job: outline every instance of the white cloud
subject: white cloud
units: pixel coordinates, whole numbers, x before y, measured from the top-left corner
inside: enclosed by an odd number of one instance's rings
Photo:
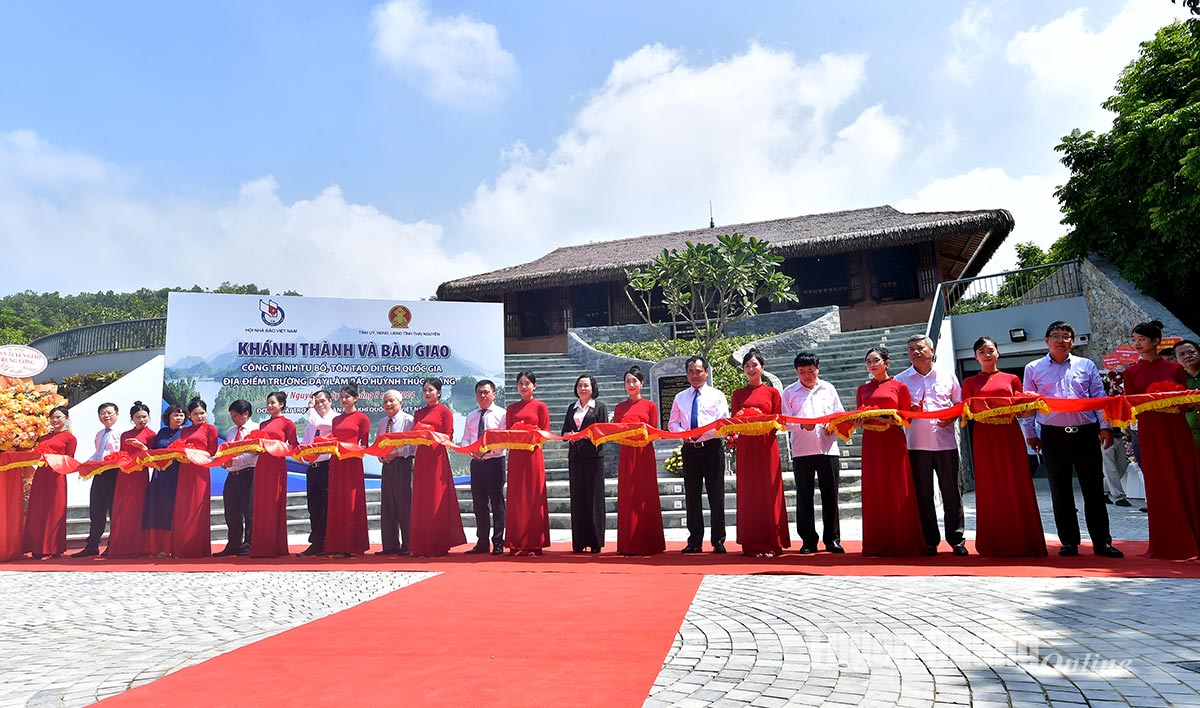
[[[993,5],[972,2],[965,7],[960,17],[950,28],[952,51],[948,54],[939,70],[940,76],[967,86],[972,85],[977,77],[982,63],[987,56],[993,43],[987,27],[993,18]]]
[[[1066,180],[1065,170],[1049,175],[1010,176],[1002,167],[978,168],[957,176],[935,180],[923,188],[913,197],[897,203],[895,207],[905,212],[988,209],[1005,208],[1013,214],[1015,229],[985,267],[985,274],[1012,269],[1016,265],[1015,243],[1032,241],[1045,250],[1067,231],[1060,223],[1062,216],[1053,191]]]
[[[449,17],[432,17],[425,0],[393,0],[375,10],[372,23],[374,49],[390,69],[400,76],[415,82],[440,101],[456,104],[475,104],[495,101],[515,80],[519,71],[514,57],[502,47],[495,26],[460,15]]]
[[[1085,8],[1075,9],[1048,23],[1019,33],[1009,42],[1006,51],[1007,62],[1028,70],[1027,94],[1035,110],[1044,115],[1055,115],[1060,126],[1058,135],[1067,134],[1072,128],[1103,130],[1110,128],[1112,115],[1099,106],[1112,94],[1121,70],[1136,57],[1139,43],[1152,39],[1157,30],[1177,19],[1187,19],[1189,11],[1181,4],[1127,0],[1121,10],[1104,27],[1094,27]]]
[[[442,242],[442,227],[428,222],[402,223],[372,206],[348,201],[337,186],[328,186],[313,198],[284,203],[272,176],[246,182],[234,198],[223,203],[151,196],[120,168],[91,156],[59,150],[30,132],[0,133],[0,232],[9,263],[26,265],[6,269],[4,291],[28,290],[73,292],[200,285],[212,288],[224,281],[255,284],[278,292],[292,288],[306,295],[415,299],[432,295],[441,281],[485,270],[484,262],[472,254],[448,254]]]
[[[466,237],[491,244],[494,258],[506,264],[527,260],[561,245],[708,225],[708,201],[712,199],[717,221],[724,224],[876,204],[886,199],[882,189],[909,148],[902,121],[880,104],[853,109],[848,105],[866,83],[866,56],[826,54],[809,63],[799,63],[794,55],[752,44],[744,53],[704,66],[691,65],[681,52],[653,44],[615,63],[605,85],[589,96],[565,133],[542,156],[519,143],[503,154],[507,164],[495,180],[480,185],[460,215]]]

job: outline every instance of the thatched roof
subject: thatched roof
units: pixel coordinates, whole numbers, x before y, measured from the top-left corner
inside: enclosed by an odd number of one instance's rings
[[[685,248],[685,243],[716,243],[716,235],[738,233],[770,242],[772,252],[785,258],[813,256],[874,249],[926,241],[951,241],[939,249],[944,257],[954,262],[952,278],[975,276],[1015,225],[1010,213],[1004,210],[949,212],[903,213],[887,205],[878,207],[722,226],[578,245],[559,248],[531,262],[443,283],[436,294],[440,300],[466,300],[496,295],[505,291],[522,291],[553,287],[623,281],[626,268],[648,264],[664,250]]]

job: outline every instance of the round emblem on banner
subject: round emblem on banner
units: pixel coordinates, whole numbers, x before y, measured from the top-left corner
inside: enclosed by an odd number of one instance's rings
[[[405,306],[401,305],[396,305],[389,310],[388,317],[392,328],[407,328],[412,318],[411,310]]]
[[[34,348],[23,345],[5,345],[0,347],[0,375],[15,378],[28,378],[36,375],[45,370],[48,364],[47,357],[40,351]]]
[[[272,300],[260,300],[260,313],[262,321],[269,326],[277,326],[283,322],[285,315],[284,309],[279,304]]]

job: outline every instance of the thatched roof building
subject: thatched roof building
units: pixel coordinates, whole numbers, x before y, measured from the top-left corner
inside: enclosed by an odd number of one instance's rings
[[[561,351],[567,327],[633,323],[639,320],[624,298],[625,269],[648,263],[665,249],[683,248],[686,243],[715,243],[717,234],[739,233],[769,242],[772,251],[786,259],[782,271],[795,278],[800,307],[835,304],[842,307],[843,329],[916,322],[926,318],[937,282],[976,275],[1014,227],[1012,216],[1003,209],[981,211],[904,213],[889,206],[869,208],[652,235],[559,248],[531,262],[443,283],[437,293],[439,299],[505,302],[508,351]]]

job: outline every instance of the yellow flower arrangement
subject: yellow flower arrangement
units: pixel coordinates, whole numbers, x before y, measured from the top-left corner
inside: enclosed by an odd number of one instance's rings
[[[50,431],[48,416],[51,410],[67,401],[57,394],[55,386],[36,386],[31,383],[19,383],[13,386],[0,388],[0,451],[21,450],[31,449],[40,437]]]

